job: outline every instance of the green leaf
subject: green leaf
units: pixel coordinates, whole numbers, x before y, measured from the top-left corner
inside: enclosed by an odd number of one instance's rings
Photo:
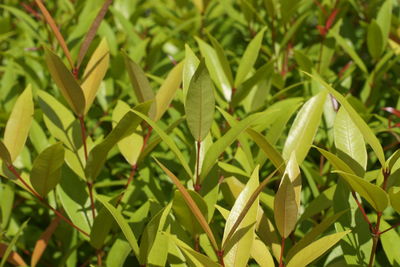
[[[143,265],[160,266],[165,266],[167,258],[168,252],[168,236],[162,231],[167,231],[168,224],[168,219],[171,212],[171,204],[169,204],[155,215],[150,221],[147,225],[145,229],[141,238],[139,262]]]
[[[181,183],[177,177],[162,164],[156,159],[155,159],[157,163],[164,171],[170,178],[181,193],[186,203],[187,204],[191,211],[198,221],[199,225],[200,224],[207,235],[213,247],[216,251],[219,249],[212,231],[200,209],[187,190]]]
[[[64,149],[62,143],[57,143],[51,146],[42,151],[35,160],[31,171],[30,178],[31,183],[34,188],[40,195],[44,197],[52,190],[56,187],[60,180],[61,174],[61,168],[64,163]]]
[[[248,45],[241,59],[236,75],[234,84],[236,89],[237,88],[238,88],[246,78],[249,72],[250,72],[254,65],[257,59],[262,42],[264,34],[266,28],[263,28],[253,39]]]
[[[295,194],[295,199],[298,211],[300,208],[301,188],[302,184],[301,182],[301,178],[299,166],[296,159],[295,153],[292,153],[287,163],[284,174],[283,175],[288,177],[290,180],[294,190]]]
[[[223,136],[214,143],[211,146],[206,153],[204,159],[200,175],[200,180],[203,181],[217,160],[220,155],[227,147],[233,143],[236,138],[252,124],[264,114],[267,115],[266,113],[257,113],[251,115],[239,122],[234,126]]]
[[[216,84],[223,94],[226,100],[230,102],[233,84],[227,76],[224,70],[223,63],[221,62],[215,49],[201,39],[195,38],[199,46],[200,51],[206,62],[207,68],[209,70],[211,78]]]
[[[110,212],[104,207],[103,207],[94,219],[90,234],[90,243],[93,247],[97,249],[101,249],[102,248],[107,237],[113,225],[114,221],[114,220]]]
[[[49,70],[52,77],[59,88],[62,94],[75,114],[79,116],[83,115],[85,111],[85,97],[82,89],[75,79],[71,73],[64,64],[60,58],[49,49],[45,47],[45,59]]]
[[[221,267],[221,265],[213,261],[208,257],[194,250],[189,246],[185,243],[176,237],[177,236],[170,235],[169,237],[174,241],[179,248],[184,254],[186,258],[193,262],[194,266],[211,267]]]
[[[269,249],[260,239],[256,238],[253,241],[251,248],[251,257],[256,261],[259,266],[267,267],[268,266],[275,266],[275,264],[273,258]]]
[[[326,236],[312,243],[298,252],[298,253],[294,255],[287,265],[287,267],[304,267],[308,265],[326,252],[338,242],[342,239],[343,236],[347,235],[351,230],[337,233]]]
[[[185,44],[185,58],[183,70],[183,76],[182,80],[183,88],[183,96],[185,100],[186,98],[187,92],[192,78],[197,69],[200,62],[200,61],[192,50],[189,45]]]
[[[142,147],[144,142],[143,137],[140,132],[141,126],[139,125],[135,132],[128,136],[120,140],[117,145],[121,153],[129,164],[132,165],[136,164],[141,152]],[[117,104],[114,109],[112,114],[113,128],[123,117],[123,116],[131,110],[130,106],[124,102],[120,100],[118,100]]]
[[[137,64],[132,60],[131,60],[127,54],[123,53],[126,68],[132,85],[136,96],[139,102],[143,102],[154,99],[154,93],[146,76],[144,72],[138,64]]]
[[[12,163],[11,156],[7,148],[1,140],[0,142],[0,157],[6,164],[11,165]]]
[[[400,240],[400,236],[398,232],[393,229],[386,232],[384,234],[380,235],[380,240],[384,251],[389,262],[390,266],[396,266],[400,261],[400,254],[398,253],[397,244],[399,244]],[[383,219],[381,219],[380,226],[380,231],[384,231],[392,226]]]
[[[192,216],[190,208],[186,203],[186,201],[180,191],[175,191],[172,208],[174,212],[177,221],[193,236],[203,233],[202,227],[196,219],[196,218]],[[207,205],[204,200],[197,192],[191,190],[187,190],[193,200],[199,208],[204,217],[208,219],[208,210]]]
[[[327,93],[326,91],[322,91],[307,101],[300,110],[295,119],[290,130],[283,149],[282,156],[285,160],[288,160],[292,152],[296,152],[296,158],[299,165],[303,162],[312,144],[315,135],[319,126],[321,120],[321,116],[323,111],[323,107],[326,99]]]
[[[2,259],[0,263],[0,267],[3,267],[6,263],[15,245],[23,231],[26,227],[29,221],[29,219],[22,224],[22,225],[18,227],[18,230],[14,236],[11,241],[8,245],[6,250],[2,256]]]
[[[334,138],[335,144],[337,151],[338,156],[343,160],[348,163],[349,166],[352,166],[354,171],[361,176],[364,175],[365,170],[367,165],[367,153],[364,141],[363,135],[354,123],[345,108],[341,107],[338,112],[335,119],[334,126]]]
[[[392,19],[392,1],[390,0],[385,0],[384,4],[383,4],[378,13],[377,18],[377,23],[379,26],[381,30],[382,34],[382,43],[383,41],[382,49],[386,48],[387,41],[389,40],[389,37]]]
[[[309,232],[300,239],[288,252],[286,256],[286,261],[290,261],[292,257],[304,248],[313,242],[317,237],[323,233],[334,223],[348,210],[344,210],[342,211],[337,213],[331,216],[326,218],[319,224],[314,226],[310,232]]]
[[[376,211],[381,212],[388,206],[389,202],[388,196],[386,192],[381,188],[375,185],[370,183],[363,179],[355,175],[341,171],[334,171],[342,176],[351,187],[355,191],[361,195]]]
[[[157,93],[155,97],[156,110],[155,117],[151,117],[157,122],[167,110],[175,95],[180,86],[182,79],[183,63],[181,62],[174,67],[170,72]]]
[[[129,244],[129,243],[122,239],[118,238],[114,243],[108,253],[107,252],[106,266],[111,267],[123,267],[126,260],[130,253],[131,253],[132,249]]]
[[[354,174],[355,174],[351,167],[348,164],[338,157],[330,152],[325,150],[321,148],[315,147],[333,166],[336,170],[339,170],[347,173]]]
[[[132,230],[127,222],[122,215],[119,210],[117,210],[114,206],[109,203],[107,198],[106,197],[101,195],[97,195],[96,197],[110,213],[116,222],[119,226],[130,245],[136,257],[139,258],[139,247],[135,236]]]
[[[258,196],[253,202],[251,206],[246,211],[247,213],[235,231],[231,234],[229,240],[228,238],[232,228],[245,207],[252,194],[257,188],[259,184],[259,167],[257,166],[254,170],[250,178],[245,187],[236,200],[232,208],[226,221],[222,243],[222,245],[224,252],[224,263],[228,266],[245,266],[250,258],[251,246],[255,237],[255,226],[257,217],[258,203]]]
[[[360,116],[357,112],[345,98],[338,92],[325,82],[318,76],[303,72],[318,82],[329,91],[346,110],[349,115],[354,123],[358,128],[363,135],[366,141],[372,148],[376,154],[380,162],[383,167],[385,166],[385,158],[383,150],[379,140],[377,138],[371,129],[367,124]]]
[[[146,102],[136,106],[133,110],[126,113],[113,130],[107,136],[102,142],[94,147],[90,152],[87,163],[85,168],[85,172],[86,178],[90,181],[94,181],[99,174],[106,160],[108,154],[111,149],[121,140],[126,137],[130,135],[135,131],[142,119],[133,112],[135,110],[141,112],[147,113],[150,106],[150,102]]]
[[[389,193],[390,203],[393,208],[396,212],[400,213],[400,187],[395,186],[390,188]]]
[[[196,141],[201,142],[206,136],[210,130],[213,119],[215,107],[214,91],[214,87],[205,65],[204,60],[202,60],[191,80],[187,94],[185,105],[185,111],[189,128]]]
[[[370,54],[375,60],[379,59],[379,57],[381,54],[383,50],[383,35],[379,25],[378,24],[375,20],[372,20],[368,27],[367,40],[367,44],[368,50]]]
[[[95,98],[98,90],[103,79],[107,71],[109,64],[109,49],[108,44],[105,38],[103,38],[91,57],[85,69],[83,76],[83,81],[81,85],[85,99],[85,114],[87,113]]]
[[[282,238],[287,238],[294,229],[297,221],[298,209],[296,201],[296,196],[293,184],[292,183],[288,176],[284,176],[281,181],[280,186],[275,196],[274,203],[274,211],[275,223],[280,234]]]
[[[29,133],[30,127],[32,122],[34,110],[32,95],[32,89],[29,84],[24,91],[18,98],[13,108],[10,116],[8,120],[5,128],[4,137],[4,144],[7,148],[9,152],[11,158],[11,162],[14,162],[15,160],[22,151]]]

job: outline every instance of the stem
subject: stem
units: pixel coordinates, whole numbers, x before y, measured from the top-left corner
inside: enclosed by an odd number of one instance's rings
[[[352,191],[352,195],[356,202],[358,207],[362,213],[363,215],[364,220],[368,223],[371,233],[373,233],[374,229],[374,228],[372,224],[368,218],[368,217],[364,209],[358,199],[354,191]]]
[[[197,141],[197,148],[196,165],[196,179],[194,188],[196,192],[199,192],[201,190],[200,177],[200,155],[201,145],[201,141]]]
[[[374,228],[372,233],[373,235],[373,244],[370,256],[369,265],[367,266],[372,267],[373,265],[377,247],[379,240],[380,236],[379,229],[381,220],[382,212],[378,212],[377,215],[377,222]]]
[[[223,257],[224,255],[224,251],[222,250],[218,251],[217,250],[217,254],[219,262],[223,267],[225,266]]]
[[[97,257],[97,264],[99,267],[103,266],[102,261],[102,250],[100,249],[96,251]]]
[[[283,258],[284,249],[285,245],[285,240],[287,240],[283,237],[282,236],[281,247],[280,258],[279,263],[279,267],[284,267]]]
[[[122,200],[123,196],[124,196],[125,192],[129,185],[132,181],[136,173],[137,169],[137,164],[133,164],[132,166],[131,164],[131,170],[130,175],[128,179],[126,184],[125,185],[123,190],[119,196],[116,205],[117,208],[118,206]]]
[[[397,223],[393,225],[387,229],[381,232],[378,233],[381,235],[399,226],[400,226],[400,222]]]
[[[55,209],[47,203],[43,197],[41,196],[22,178],[13,165],[8,165],[7,167],[17,178],[28,190],[31,193],[45,206],[51,210],[56,214],[56,216],[63,220],[68,224],[86,236],[89,237],[90,235],[86,232],[77,226],[68,219],[57,210]]]
[[[89,195],[91,207],[92,214],[93,220],[95,219],[96,215],[94,199],[93,194],[93,182],[88,180],[87,185],[89,191]]]
[[[199,237],[197,234],[194,238],[195,240],[194,247],[195,251],[200,252],[200,242]]]

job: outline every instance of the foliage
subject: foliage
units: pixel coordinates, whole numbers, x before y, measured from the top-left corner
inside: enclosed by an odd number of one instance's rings
[[[321,1],[263,0],[91,0],[29,1],[3,0],[0,6],[0,119],[2,131],[0,145],[1,172],[0,189],[0,266],[240,266],[400,266],[399,240],[400,213],[400,130],[400,103],[397,85],[400,70],[396,64],[400,53],[400,4],[392,0],[325,0]]]

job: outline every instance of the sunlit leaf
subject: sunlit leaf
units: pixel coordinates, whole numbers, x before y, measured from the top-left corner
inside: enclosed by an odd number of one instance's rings
[[[274,212],[275,222],[278,230],[282,238],[287,238],[294,229],[297,221],[298,207],[296,201],[296,196],[293,184],[292,183],[288,176],[284,176],[281,183],[279,188],[275,196],[274,203]]]

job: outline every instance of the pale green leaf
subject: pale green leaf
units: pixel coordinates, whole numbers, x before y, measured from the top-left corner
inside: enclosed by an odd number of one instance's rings
[[[291,127],[283,149],[282,156],[285,160],[288,160],[292,152],[296,152],[296,158],[299,165],[303,162],[312,144],[315,135],[319,126],[321,120],[321,116],[323,111],[323,106],[325,102],[327,95],[327,91],[322,91],[307,101],[300,110],[295,119]]]
[[[251,256],[257,263],[260,267],[274,267],[275,265],[273,258],[269,249],[260,239],[256,238],[253,241],[251,248]]]
[[[4,144],[7,148],[9,152],[11,158],[11,162],[14,162],[15,160],[22,151],[29,133],[30,127],[32,122],[34,110],[32,95],[32,89],[29,84],[24,91],[18,98],[13,108],[10,116],[7,122],[4,134]]]
[[[61,177],[61,168],[64,163],[64,149],[62,143],[57,143],[51,146],[50,146],[40,153],[35,160],[31,171],[30,178],[31,183],[34,188],[41,196],[45,197],[50,191],[54,189],[59,182]]]
[[[400,187],[391,187],[389,191],[389,196],[391,205],[396,212],[400,213]]]
[[[352,174],[339,171],[334,171],[342,176],[351,187],[353,190],[361,195],[376,211],[381,212],[387,207],[389,203],[389,199],[387,193],[381,188],[375,185],[370,183],[363,179],[357,176]]]
[[[275,196],[274,203],[274,211],[275,223],[278,230],[282,238],[287,238],[294,229],[297,221],[298,209],[296,201],[296,196],[294,188],[292,183],[288,176],[284,176],[281,181],[280,186]]]
[[[199,65],[200,61],[192,50],[189,45],[185,44],[185,58],[183,70],[183,76],[182,80],[183,94],[184,99],[186,99],[186,97],[190,82]]]
[[[372,20],[368,27],[367,40],[367,44],[368,50],[370,54],[375,60],[379,59],[379,57],[381,54],[383,50],[383,35],[381,30],[380,27],[375,20]]]
[[[85,100],[85,114],[87,113],[95,98],[96,94],[105,75],[107,71],[109,64],[109,49],[108,44],[105,38],[103,38],[91,57],[85,69],[83,76],[83,81],[81,85],[84,94]]]
[[[260,50],[264,33],[266,29],[264,27],[253,39],[248,45],[241,59],[236,75],[234,84],[236,89],[237,88],[238,88],[246,78],[249,72],[250,72],[254,65],[258,57],[259,50]]]
[[[321,148],[315,147],[333,166],[336,170],[339,170],[347,173],[354,174],[355,174],[351,167],[345,162],[337,156],[334,154]]]
[[[298,253],[294,255],[287,265],[287,267],[303,267],[307,266],[315,260],[326,252],[338,242],[342,239],[343,236],[347,235],[351,230],[329,235],[322,238],[312,243],[298,252]]]
[[[379,141],[371,129],[367,124],[360,116],[357,112],[345,98],[344,96],[343,96],[320,78],[320,77],[306,73],[310,77],[318,82],[330,92],[336,99],[346,110],[349,115],[355,124],[363,135],[365,140],[372,148],[376,154],[380,162],[383,167],[385,166],[385,158],[384,154],[383,149]]]
[[[119,210],[117,210],[114,206],[109,203],[107,198],[103,196],[97,194],[97,198],[110,213],[116,222],[119,226],[130,245],[134,253],[137,258],[139,257],[139,247],[135,236],[133,232],[128,223],[122,215]]]
[[[388,231],[381,235],[380,236],[380,240],[384,251],[389,262],[390,266],[395,266],[399,264],[400,262],[400,255],[398,252],[398,245],[400,242],[400,236],[398,232],[393,229]],[[384,231],[392,226],[383,219],[381,219],[380,226],[380,231]]]
[[[392,21],[391,22],[392,16],[392,2],[394,1],[389,0],[385,0],[384,4],[383,4],[378,13],[377,18],[377,23],[379,26],[381,30],[382,35],[383,49],[385,48],[388,40],[390,40],[389,37],[391,25]]]
[[[85,97],[82,89],[75,79],[72,74],[64,64],[60,58],[48,48],[45,48],[45,57],[48,68],[52,77],[59,88],[62,94],[76,115],[83,115],[85,111]]]
[[[251,196],[257,188],[259,184],[259,167],[257,166],[254,170],[250,178],[242,192],[238,196],[230,212],[225,224],[224,234],[222,240],[224,251],[224,263],[228,266],[245,266],[250,258],[251,246],[255,237],[255,226],[257,217],[258,203],[258,197],[253,201],[252,205],[248,208],[245,216],[235,231],[228,240],[227,238],[230,233],[232,228],[242,212]]]
[[[191,80],[187,94],[185,105],[185,111],[189,128],[196,141],[201,142],[206,136],[210,130],[213,119],[215,107],[214,91],[214,87],[203,60],[199,65]]]
[[[165,80],[161,86],[155,97],[156,110],[155,117],[151,117],[157,122],[167,110],[175,95],[180,86],[182,79],[183,63],[181,62],[174,67],[170,72]]]

